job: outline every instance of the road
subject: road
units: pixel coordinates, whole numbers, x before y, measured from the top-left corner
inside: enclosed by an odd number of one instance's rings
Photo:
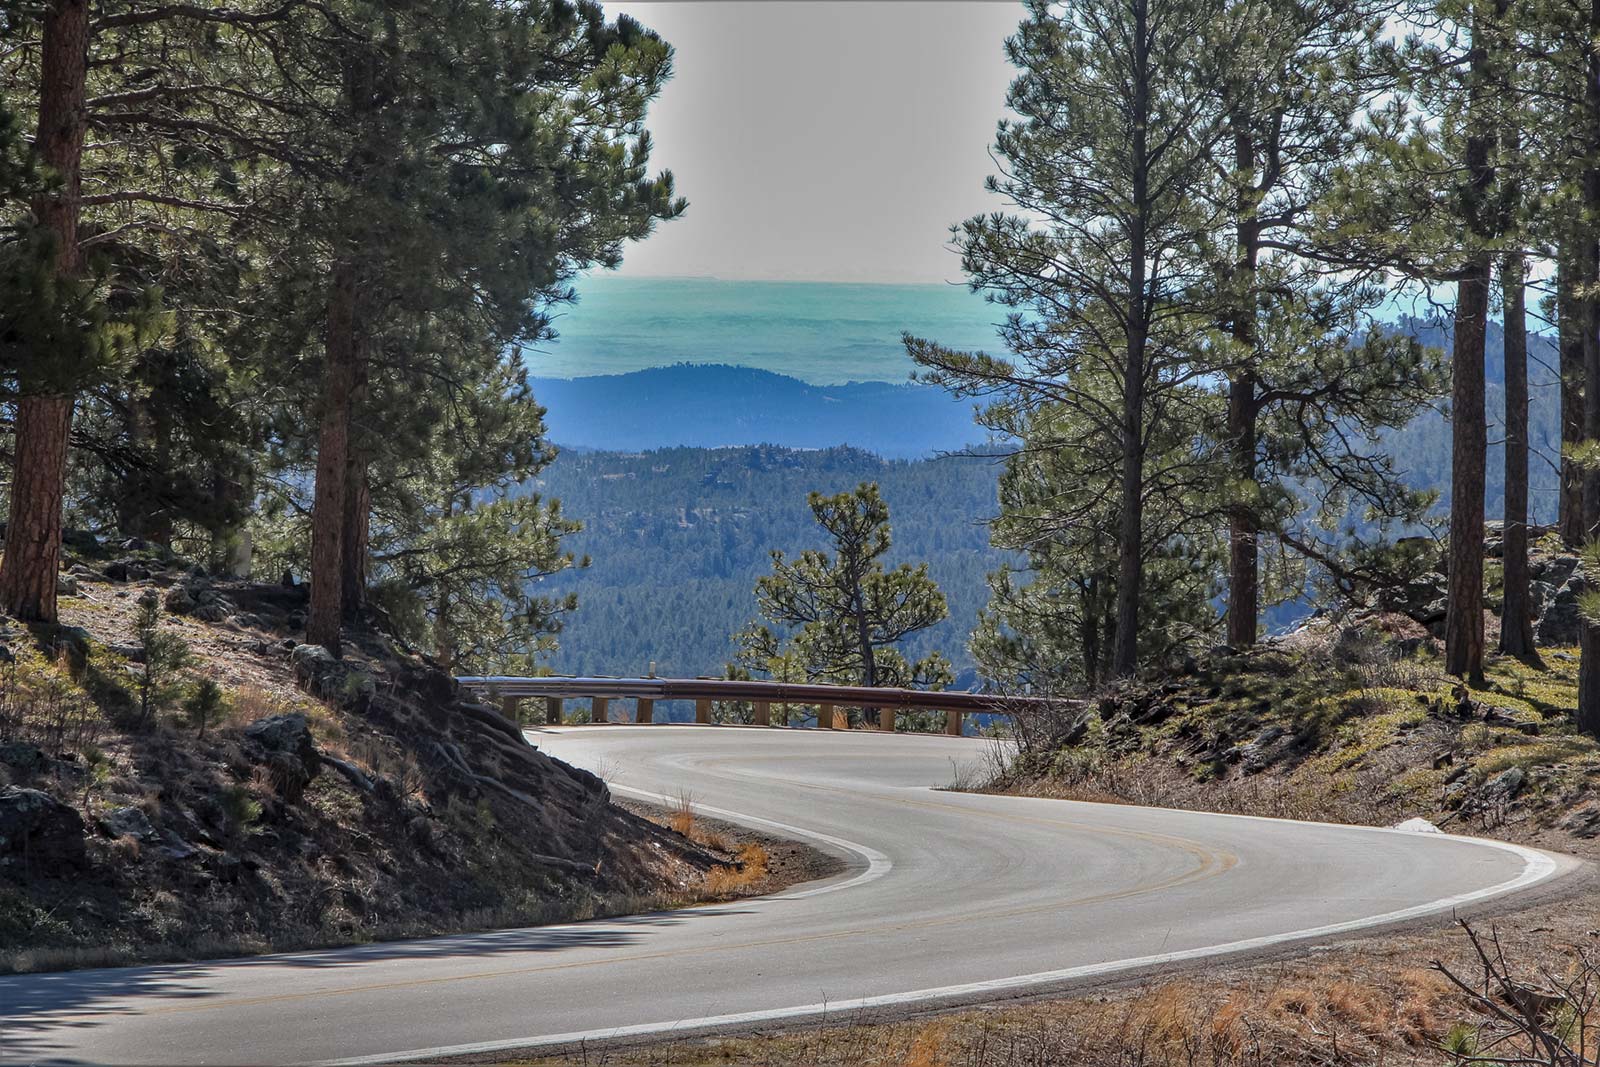
[[[545,751],[602,773],[618,792],[674,797],[686,789],[703,811],[806,837],[851,859],[848,873],[767,898],[625,919],[241,960],[0,979],[0,1061],[148,1063],[375,1062],[500,1050],[928,1002],[991,999],[1219,954],[1246,952],[1431,915],[1525,889],[1577,868],[1565,857],[1453,837],[1140,808],[934,791],[986,756],[988,742],[945,737],[681,726],[542,729],[529,734]]]

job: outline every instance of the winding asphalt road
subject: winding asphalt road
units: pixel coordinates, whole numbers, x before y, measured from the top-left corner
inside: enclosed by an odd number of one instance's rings
[[[988,742],[944,737],[682,726],[539,729],[529,735],[549,753],[604,774],[617,793],[673,798],[687,789],[699,810],[808,839],[851,860],[851,870],[837,878],[758,900],[608,921],[221,962],[0,978],[0,1062],[218,1063],[363,1062],[431,1058],[933,1002],[990,999],[1221,954],[1246,952],[1435,914],[1529,888],[1575,869],[1578,861],[1506,845],[1444,836],[1117,806],[941,792],[961,767],[982,762]]]

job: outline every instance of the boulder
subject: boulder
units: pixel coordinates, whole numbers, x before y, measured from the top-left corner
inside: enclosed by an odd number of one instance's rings
[[[135,560],[127,559],[112,562],[104,568],[103,573],[107,579],[120,582],[136,581],[148,579],[151,575],[150,569]]]
[[[82,867],[86,861],[84,822],[76,809],[39,790],[13,787],[0,791],[0,857],[24,862],[32,868],[47,871]]]
[[[76,577],[69,574],[57,575],[56,588],[58,597],[78,596],[79,591],[79,585]]]
[[[1535,624],[1535,643],[1540,646],[1569,646],[1577,643],[1582,621],[1579,612],[1578,602],[1583,589],[1582,578],[1574,576],[1562,584],[1540,614]]]
[[[167,611],[176,614],[187,614],[194,610],[198,603],[193,588],[187,583],[179,583],[172,586],[168,591],[164,599],[164,605]]]
[[[1482,799],[1489,801],[1505,800],[1515,796],[1522,788],[1526,780],[1526,773],[1522,768],[1514,766],[1500,772],[1492,777],[1485,783],[1480,792]]]
[[[1557,824],[1558,828],[1584,838],[1593,838],[1600,835],[1600,802],[1592,802],[1567,812]]]
[[[350,668],[334,657],[323,646],[311,644],[295,645],[290,654],[291,666],[298,683],[312,695],[358,712],[364,711],[370,704],[376,690],[375,680],[365,672]]]
[[[143,810],[132,806],[123,806],[115,809],[98,819],[98,827],[111,838],[131,837],[143,842],[157,841],[160,837]]]
[[[24,775],[38,774],[47,769],[50,763],[49,757],[38,746],[23,742],[0,743],[0,764]]]
[[[251,761],[268,769],[276,792],[286,802],[293,803],[299,800],[305,789],[321,770],[322,762],[304,714],[282,714],[259,719],[244,728],[245,753]]]
[[[1546,583],[1554,587],[1559,587],[1567,582],[1577,570],[1581,559],[1574,555],[1563,554],[1542,557],[1536,556],[1530,562],[1530,577],[1538,581]]]
[[[203,622],[220,622],[228,618],[231,612],[230,607],[219,599],[199,605],[189,613],[191,617]]]

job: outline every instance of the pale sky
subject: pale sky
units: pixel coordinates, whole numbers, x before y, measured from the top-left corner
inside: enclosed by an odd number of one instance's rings
[[[958,258],[948,249],[948,226],[1003,205],[981,187],[994,165],[988,154],[1012,73],[1001,48],[1024,14],[1020,2],[865,2],[858,0],[791,2],[607,2],[607,14],[627,13],[658,32],[676,48],[675,75],[652,108],[648,123],[655,145],[651,169],[671,168],[690,205],[687,215],[626,249],[622,276],[712,275],[728,279],[929,282],[961,280]]]

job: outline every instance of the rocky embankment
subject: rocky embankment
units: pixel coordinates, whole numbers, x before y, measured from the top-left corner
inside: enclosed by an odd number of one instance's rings
[[[23,969],[259,951],[572,918],[685,900],[720,857],[613,804],[601,779],[543,755],[496,709],[478,702],[426,658],[395,643],[374,626],[355,629],[342,660],[301,641],[306,589],[213,576],[131,541],[108,547],[81,536],[71,543],[61,586],[63,626],[0,628],[0,966]],[[165,607],[157,626],[140,631],[141,605]]]

